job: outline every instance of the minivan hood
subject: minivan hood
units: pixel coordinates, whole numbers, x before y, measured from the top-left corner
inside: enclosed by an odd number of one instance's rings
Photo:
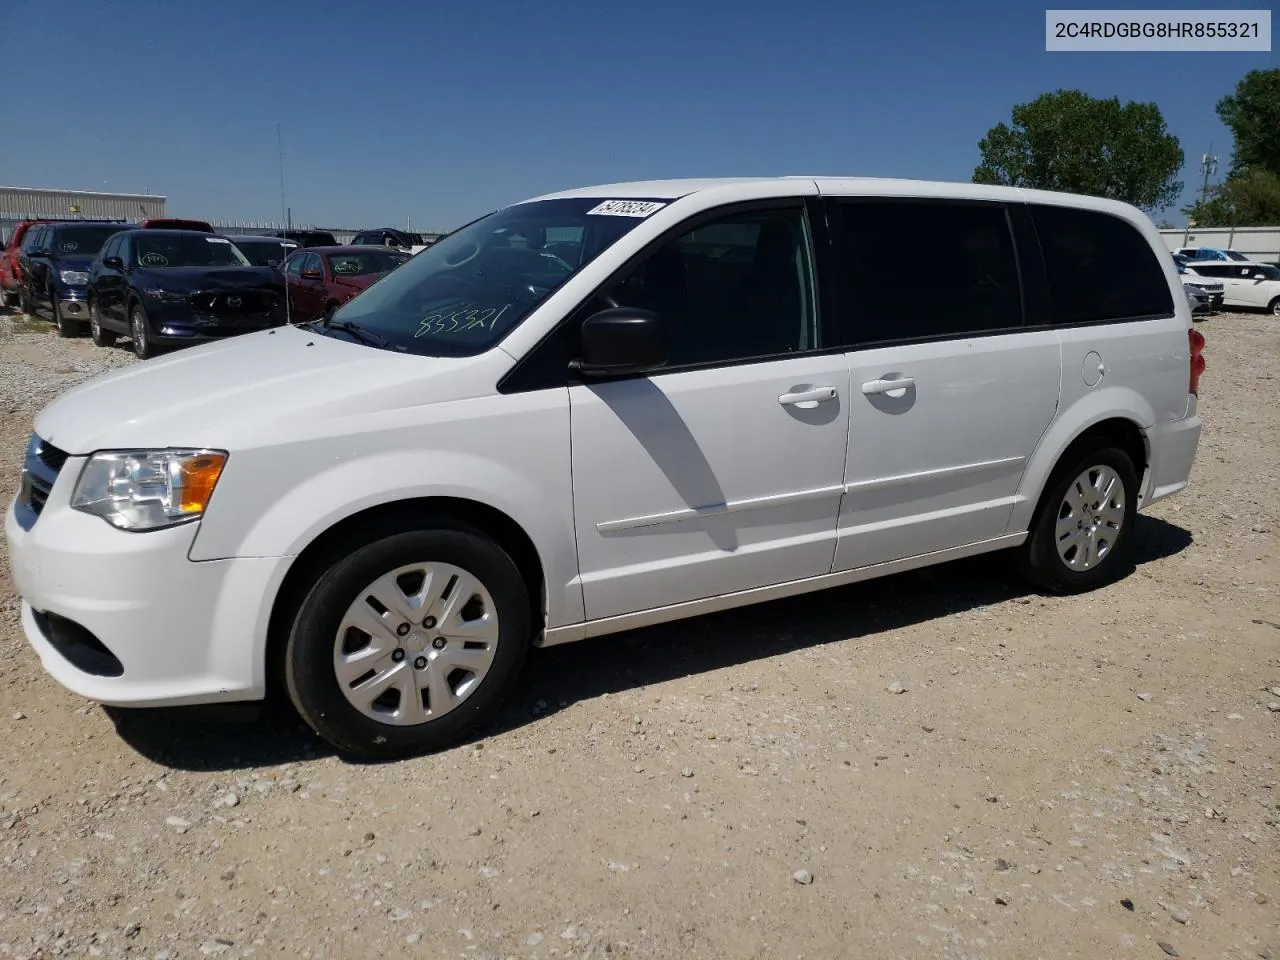
[[[435,358],[378,349],[288,326],[189,348],[111,372],[74,387],[49,404],[36,418],[35,431],[48,443],[74,456],[105,449],[195,447],[231,450],[281,437],[298,438],[333,420],[475,395],[486,382],[491,393],[497,379],[464,375],[485,358]]]

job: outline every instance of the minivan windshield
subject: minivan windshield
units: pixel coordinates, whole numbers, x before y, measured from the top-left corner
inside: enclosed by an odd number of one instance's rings
[[[333,318],[378,334],[392,349],[431,356],[468,356],[482,353],[498,342],[575,273],[643,221],[643,216],[665,205],[666,201],[637,200],[607,204],[604,197],[532,201],[505,208],[457,230],[419,253],[338,310]]]
[[[137,265],[147,269],[192,267],[250,266],[250,262],[228,239],[193,233],[140,232],[134,234],[135,253]]]

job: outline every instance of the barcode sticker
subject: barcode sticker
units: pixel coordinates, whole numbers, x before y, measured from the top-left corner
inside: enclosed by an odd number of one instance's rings
[[[622,216],[627,217],[644,218],[667,205],[662,202],[622,200],[607,200],[588,211],[588,215]]]

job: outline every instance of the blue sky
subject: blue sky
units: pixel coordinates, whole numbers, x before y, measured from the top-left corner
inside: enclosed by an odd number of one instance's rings
[[[276,124],[282,122],[287,196],[295,221],[355,227],[412,222],[417,229],[450,228],[504,203],[556,189],[599,182],[678,176],[837,174],[968,180],[979,158],[977,141],[1015,105],[1057,88],[1157,103],[1187,154],[1186,199],[1199,183],[1198,158],[1212,141],[1226,171],[1231,140],[1213,107],[1249,69],[1276,66],[1276,53],[1045,53],[1043,5],[996,0],[981,4],[667,0],[623,4],[586,0],[343,0],[0,0],[0,47],[6,67],[0,93],[0,184],[164,193],[170,215],[267,220],[281,216]]]

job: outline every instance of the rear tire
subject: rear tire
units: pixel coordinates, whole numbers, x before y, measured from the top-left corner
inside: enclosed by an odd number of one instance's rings
[[[148,320],[140,303],[135,302],[130,308],[130,334],[134,355],[141,360],[148,359],[156,355],[156,351],[151,342]]]
[[[23,315],[32,316],[31,304],[24,285],[18,289],[18,298],[19,310]]]
[[[115,345],[118,336],[115,332],[106,330],[101,326],[101,318],[96,301],[90,301],[89,305],[90,319],[90,330],[93,343],[100,347],[111,347]]]
[[[19,295],[17,291],[6,289],[2,291],[2,299],[4,307],[13,307],[18,303]]]
[[[283,665],[289,697],[305,722],[336,749],[359,758],[388,759],[436,751],[454,743],[497,714],[519,673],[531,644],[533,629],[527,588],[513,560],[496,543],[474,530],[440,527],[389,534],[342,552],[308,592],[299,609],[288,638]]]
[[[1125,452],[1114,447],[1101,445],[1064,458],[1052,475],[1026,540],[1016,553],[1021,574],[1046,591],[1057,594],[1081,593],[1106,585],[1127,573],[1131,566],[1131,541],[1137,510],[1138,480],[1133,462]]]

